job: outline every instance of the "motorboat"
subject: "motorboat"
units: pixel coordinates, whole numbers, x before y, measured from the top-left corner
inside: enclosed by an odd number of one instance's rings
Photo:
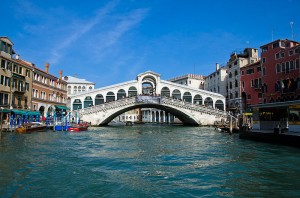
[[[37,132],[38,131],[46,131],[44,130],[48,127],[47,126],[41,123],[37,122],[33,122],[31,123],[25,123],[23,124],[19,127],[15,129],[16,132],[21,133]]]
[[[69,126],[67,130],[72,132],[76,132],[85,131],[88,129],[89,125],[87,124],[74,124],[76,125],[71,125],[70,128]]]

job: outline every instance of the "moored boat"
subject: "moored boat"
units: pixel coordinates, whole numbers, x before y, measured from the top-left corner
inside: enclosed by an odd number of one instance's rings
[[[88,124],[78,124],[70,126],[67,130],[72,132],[76,132],[85,131],[88,129]]]
[[[19,127],[15,129],[16,132],[21,133],[37,132],[38,131],[45,131],[45,130],[47,126],[42,124],[38,122],[35,122],[31,123],[25,123],[23,124]]]

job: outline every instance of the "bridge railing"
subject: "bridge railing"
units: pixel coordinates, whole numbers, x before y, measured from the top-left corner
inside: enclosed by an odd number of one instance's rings
[[[125,98],[114,101],[109,102],[93,106],[82,109],[76,110],[73,111],[73,113],[85,114],[96,113],[94,112],[104,111],[104,112],[110,109],[118,108],[122,106],[126,106],[126,105],[139,103],[146,104],[167,104],[178,107],[187,109],[201,112],[211,114],[218,116],[223,116],[221,117],[227,116],[227,113],[224,111],[210,107],[204,105],[194,104],[193,103],[180,100],[167,97],[155,96],[147,96],[141,95],[143,96],[134,96],[129,98]]]

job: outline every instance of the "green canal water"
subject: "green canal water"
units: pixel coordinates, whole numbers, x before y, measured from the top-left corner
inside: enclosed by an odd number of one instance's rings
[[[295,148],[248,141],[239,139],[237,135],[230,135],[218,132],[211,128],[173,126],[158,126],[143,125],[139,126],[124,126],[93,128],[81,133],[57,132],[52,131],[26,134],[5,133],[0,144],[0,197],[144,197],[282,197],[300,197],[300,150]]]

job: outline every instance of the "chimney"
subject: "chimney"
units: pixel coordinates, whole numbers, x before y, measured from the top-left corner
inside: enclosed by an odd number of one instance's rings
[[[17,55],[15,56],[18,61],[20,59],[20,55],[19,54],[15,54]]]
[[[216,71],[220,70],[219,69],[219,65],[220,64],[216,63]]]
[[[62,81],[62,77],[63,71],[61,70],[59,70],[59,77]]]
[[[48,75],[49,69],[49,63],[46,63],[45,66],[45,70]]]

